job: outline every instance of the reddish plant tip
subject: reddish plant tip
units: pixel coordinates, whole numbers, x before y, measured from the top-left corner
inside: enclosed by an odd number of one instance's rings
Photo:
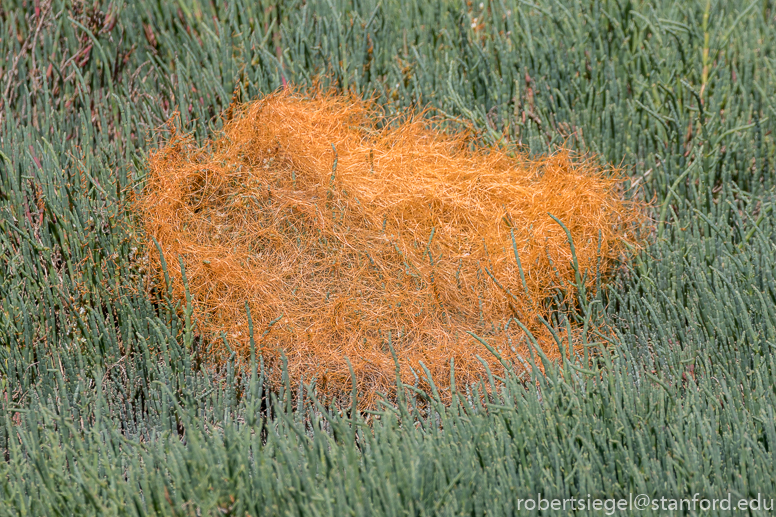
[[[395,389],[395,365],[388,343],[394,348],[406,383],[415,384],[413,369],[422,379],[424,365],[443,394],[449,387],[449,362],[453,358],[458,386],[477,380],[485,371],[480,355],[495,373],[503,370],[499,362],[467,332],[478,334],[509,360],[530,356],[522,329],[511,318],[518,318],[536,337],[548,357],[558,359],[558,347],[537,316],[549,317],[546,301],[561,287],[570,299],[576,296],[574,267],[565,231],[549,214],[563,222],[573,237],[578,264],[590,292],[594,288],[597,270],[605,279],[623,253],[628,231],[640,213],[637,206],[621,197],[616,171],[601,169],[589,160],[575,161],[566,150],[534,161],[496,148],[474,149],[463,135],[439,132],[415,116],[389,121],[371,102],[331,93],[305,94],[290,87],[234,109],[222,132],[201,148],[179,134],[150,156],[148,183],[137,205],[148,236],[157,240],[169,265],[182,258],[199,327],[213,342],[212,361],[223,357],[221,334],[225,334],[232,348],[247,356],[250,350],[246,303],[250,305],[257,349],[272,363],[285,351],[292,379],[316,380],[320,394],[349,397],[352,385],[348,362],[352,365],[365,405],[373,403],[376,392],[392,393]],[[175,297],[185,298],[180,268],[169,267]],[[157,253],[151,253],[160,280],[164,282]]]

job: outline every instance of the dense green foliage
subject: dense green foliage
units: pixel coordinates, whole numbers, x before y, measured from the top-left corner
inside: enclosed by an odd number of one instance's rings
[[[0,513],[12,515],[154,514],[307,515],[506,515],[514,511],[516,499],[540,492],[546,497],[651,495],[776,496],[776,227],[772,220],[776,155],[776,4],[769,2],[582,0],[568,2],[495,0],[481,3],[355,0],[268,3],[141,0],[93,7],[74,0],[10,0],[0,7],[0,350]],[[484,386],[463,387],[451,406],[443,407],[427,394],[429,412],[409,403],[362,414],[329,410],[302,396],[297,383],[266,397],[258,365],[246,376],[234,360],[216,372],[200,364],[201,342],[186,307],[151,303],[143,258],[125,203],[142,182],[144,159],[159,133],[151,133],[179,109],[181,128],[201,139],[219,126],[218,116],[234,95],[246,100],[290,82],[306,84],[315,80],[378,97],[388,110],[412,104],[429,105],[478,129],[487,142],[506,135],[538,154],[565,144],[623,166],[652,204],[655,227],[644,250],[580,316],[610,323],[616,336],[603,347],[600,336],[589,334],[592,365],[583,358],[527,381],[512,376],[488,394]]]

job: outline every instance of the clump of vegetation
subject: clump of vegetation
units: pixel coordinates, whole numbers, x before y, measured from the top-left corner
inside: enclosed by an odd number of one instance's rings
[[[284,351],[292,379],[315,379],[321,393],[349,397],[352,382],[348,361],[353,368],[365,403],[396,388],[394,352],[409,383],[413,371],[428,369],[440,388],[448,388],[450,360],[454,361],[459,383],[469,385],[486,373],[479,359],[483,348],[467,332],[486,336],[502,358],[519,365],[518,354],[529,357],[526,332],[512,318],[525,324],[550,358],[558,358],[559,349],[541,320],[549,321],[553,294],[574,301],[609,276],[636,217],[636,204],[624,200],[617,177],[590,161],[573,161],[568,151],[533,159],[498,148],[473,147],[463,133],[441,132],[411,113],[391,122],[371,104],[352,96],[318,92],[308,96],[288,88],[234,109],[234,116],[216,137],[200,147],[177,132],[163,148],[151,154],[148,180],[138,208],[147,231],[169,263],[182,262],[188,282],[186,287],[180,267],[163,270],[160,258],[153,260],[164,292],[165,277],[171,278],[174,294],[185,304],[187,287],[199,327],[216,344],[222,333],[231,347],[247,357],[253,337],[257,351],[272,362]],[[500,373],[502,365],[489,353],[491,369]],[[246,302],[257,334],[251,337]],[[210,351],[229,357],[223,344]]]

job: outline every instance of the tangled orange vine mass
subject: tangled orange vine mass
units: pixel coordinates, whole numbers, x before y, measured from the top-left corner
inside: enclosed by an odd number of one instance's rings
[[[223,335],[234,350],[246,356],[250,350],[246,301],[251,309],[257,349],[271,363],[285,353],[291,378],[315,382],[320,393],[334,396],[351,391],[350,359],[362,396],[394,391],[395,365],[388,342],[396,352],[406,382],[415,383],[414,371],[422,378],[424,365],[440,389],[448,388],[450,359],[454,360],[458,385],[478,379],[485,370],[479,356],[497,373],[501,364],[467,332],[473,332],[487,341],[507,359],[528,355],[525,337],[515,318],[534,334],[549,357],[559,357],[558,347],[537,316],[549,317],[546,300],[561,289],[571,298],[577,295],[571,251],[565,231],[549,214],[563,222],[573,237],[579,269],[589,290],[594,287],[597,271],[605,278],[621,255],[638,208],[620,195],[617,173],[560,152],[537,160],[496,148],[473,148],[466,136],[437,130],[419,116],[407,115],[390,121],[372,103],[352,96],[287,89],[237,107],[221,133],[200,148],[188,137],[175,135],[150,157],[147,183],[137,206],[149,239],[155,238],[168,262],[174,296],[185,298],[178,256],[184,264],[197,325],[213,346],[213,360],[223,356]],[[154,244],[151,257],[160,281],[164,281]]]

